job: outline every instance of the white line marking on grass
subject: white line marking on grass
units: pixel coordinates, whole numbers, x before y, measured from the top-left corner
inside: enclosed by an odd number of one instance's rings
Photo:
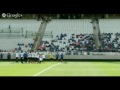
[[[32,76],[37,76],[46,71],[52,68],[53,67],[58,65],[62,63],[58,63],[56,64],[55,64],[45,69],[34,75]]]

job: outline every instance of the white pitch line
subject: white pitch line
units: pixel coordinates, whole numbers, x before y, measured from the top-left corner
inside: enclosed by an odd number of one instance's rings
[[[32,76],[37,76],[46,71],[52,68],[53,67],[58,65],[62,63],[58,63],[56,64],[55,64],[45,69],[34,75]]]

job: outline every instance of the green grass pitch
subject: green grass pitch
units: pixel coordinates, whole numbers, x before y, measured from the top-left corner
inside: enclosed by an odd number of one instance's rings
[[[19,61],[19,63],[13,62],[0,62],[0,76],[34,76],[32,77],[41,76],[120,76],[120,62],[65,62],[67,63],[63,62],[56,62],[50,61],[52,62],[35,63],[30,64],[28,63],[21,64]]]

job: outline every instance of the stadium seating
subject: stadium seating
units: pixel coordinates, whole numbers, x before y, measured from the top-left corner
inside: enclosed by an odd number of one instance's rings
[[[23,20],[19,19],[1,19],[0,22],[0,29],[2,30],[3,28],[3,30],[8,28],[10,24],[11,29],[19,28],[19,29],[23,28],[23,34],[25,34],[26,30],[29,31],[33,31],[37,32],[40,26],[41,22],[42,21],[37,21],[33,19],[21,19]],[[28,44],[29,43],[33,43],[33,38],[26,38],[26,39],[23,37],[18,38],[16,37],[12,37],[14,38],[9,39],[11,38],[0,38],[0,44],[1,42],[0,47],[0,49],[6,50],[10,50],[16,48],[18,48],[17,44],[20,43]],[[27,50],[27,49],[23,47],[23,49]]]
[[[72,39],[77,42],[80,38],[80,37],[76,35],[84,35],[86,38],[93,34],[93,27],[91,23],[90,24],[91,20],[89,19],[53,19],[52,21],[48,23],[46,28],[46,32],[52,32],[53,37],[43,37],[43,40],[41,41],[47,41],[50,43],[45,45],[48,45],[46,46],[51,45],[52,48],[57,48],[58,45],[59,47],[59,51],[61,48],[65,51],[67,51],[67,46],[70,46],[69,51],[70,50],[73,50],[74,52],[74,48],[76,49],[75,50],[79,49],[74,47],[74,43],[72,46],[68,45],[73,43],[71,39]],[[18,19],[1,19],[0,22],[0,28],[3,29],[8,28],[9,24],[11,27],[12,28],[23,28],[24,32],[23,32],[25,35],[26,30],[29,31],[33,31],[37,32],[40,26],[41,22],[41,21],[23,19],[24,20]],[[119,36],[120,23],[120,19],[99,19],[99,23],[101,34],[106,33],[106,34],[111,33],[110,41],[112,42],[116,39],[115,38],[117,31],[118,33],[117,38],[118,36],[118,41],[115,41],[114,45],[118,44],[120,40],[119,38],[120,34]],[[26,46],[29,43],[33,43],[33,38],[11,38],[13,39],[7,38],[1,38],[0,41],[0,49],[5,49],[9,50],[14,48],[18,48],[17,44],[20,43],[24,43]],[[81,44],[83,44],[88,41],[84,39],[85,40],[81,41]],[[23,45],[22,49],[26,50],[30,47],[26,48]],[[46,47],[46,50],[49,51],[50,47]],[[62,37],[64,38],[60,38],[61,36],[61,34],[63,34]],[[84,48],[82,49],[86,49],[86,47],[82,47]],[[90,50],[92,49],[93,51],[93,48],[89,48]],[[53,49],[54,52],[57,49]],[[45,44],[43,42],[43,47]],[[94,43],[90,45],[93,45],[94,47]],[[77,37],[79,38],[76,38]],[[51,44],[52,43],[54,44]]]

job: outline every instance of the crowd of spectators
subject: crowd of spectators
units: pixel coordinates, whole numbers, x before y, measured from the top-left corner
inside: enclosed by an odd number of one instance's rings
[[[81,51],[80,52],[84,51],[91,52],[116,52],[120,51],[119,48],[120,50],[120,33],[116,32],[118,33],[112,34],[114,33],[101,33],[99,38],[100,42],[100,46],[99,49],[96,49],[95,41],[94,36],[94,34],[71,34],[69,39],[67,34],[62,34],[62,33],[59,35],[58,35],[49,42],[47,41],[42,41],[42,43],[39,47],[38,49],[41,51],[48,51],[55,52],[60,51],[69,52],[74,51],[72,52],[77,52]],[[58,44],[55,44],[56,43]],[[63,47],[64,46],[66,47]]]
[[[116,32],[118,33],[112,34],[114,33],[101,33],[99,39],[100,41],[100,45],[99,49],[96,49],[95,41],[94,36],[94,34],[90,33],[92,34],[73,34],[75,33],[68,35],[65,33],[64,34],[62,33],[52,37],[54,38],[50,41],[49,42],[46,38],[46,40],[41,40],[43,41],[39,43],[41,43],[38,48],[38,51],[47,52],[59,52],[61,51],[69,53],[73,52],[76,53],[85,51],[88,52],[120,52],[120,33]],[[33,48],[33,43],[23,44],[25,43],[18,43],[17,46],[17,48],[15,48],[12,50],[4,50],[0,49],[0,52],[12,52],[24,50],[24,48],[27,48],[27,50],[31,50],[32,46]]]

